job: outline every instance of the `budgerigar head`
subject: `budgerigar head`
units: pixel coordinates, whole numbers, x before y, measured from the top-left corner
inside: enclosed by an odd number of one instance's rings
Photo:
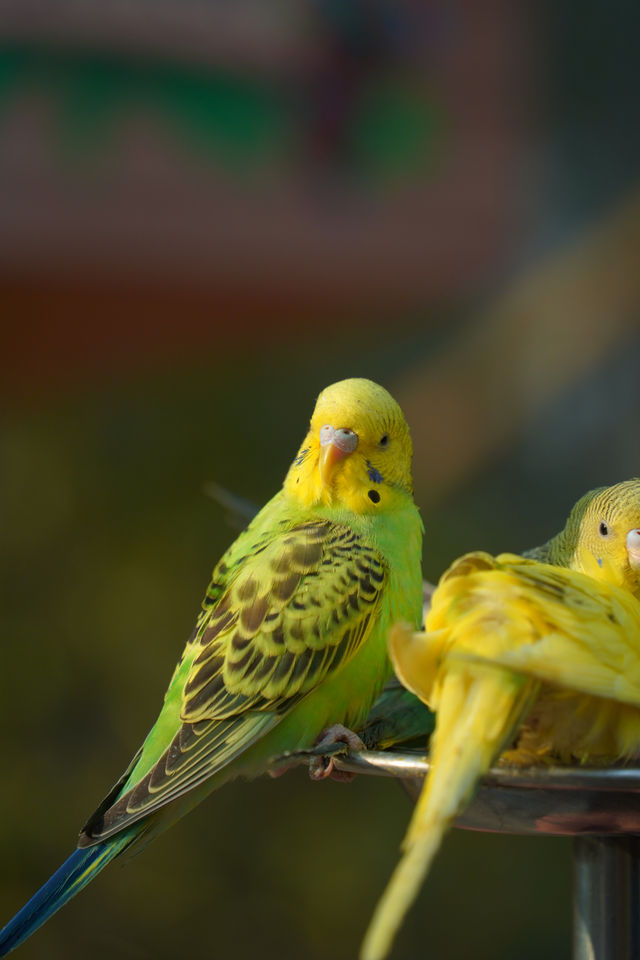
[[[599,488],[589,492],[578,501],[571,512],[564,531],[550,542],[550,559],[554,562],[562,562],[561,555],[566,559],[566,565],[591,575],[615,580],[640,597],[640,479],[633,479],[607,487]]]
[[[387,508],[398,490],[412,493],[411,467],[412,447],[408,428],[400,407],[384,388],[367,379],[354,378],[338,382],[326,388],[318,397],[308,432],[285,480],[285,491],[306,505],[329,504],[345,507],[358,513],[372,513]]]

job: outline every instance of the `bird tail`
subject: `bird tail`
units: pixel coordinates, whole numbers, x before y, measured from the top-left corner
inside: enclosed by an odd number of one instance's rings
[[[102,843],[82,849],[76,849],[72,854],[28,902],[7,924],[0,932],[0,957],[3,957],[20,944],[69,900],[79,892],[116,856],[131,842],[132,838],[130,831]]]
[[[375,911],[363,943],[360,960],[382,960],[388,953],[398,928],[415,898],[439,848],[446,829],[471,796],[477,782],[488,770],[496,756],[500,753],[530,702],[536,682],[501,668],[478,666],[472,671],[461,663],[457,669],[451,669],[444,681],[436,721],[436,729],[431,744],[431,767],[417,803],[403,845],[403,854]]]

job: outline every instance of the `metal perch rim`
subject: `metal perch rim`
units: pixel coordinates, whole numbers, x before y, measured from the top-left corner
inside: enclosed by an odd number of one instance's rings
[[[474,830],[522,835],[540,834],[568,836],[640,834],[640,767],[599,768],[587,767],[504,767],[494,767],[481,782],[472,800],[455,822],[455,826]],[[321,751],[323,756],[332,755],[336,768],[358,774],[385,776],[399,779],[415,801],[429,769],[428,755],[419,751],[347,751],[342,743],[333,749]],[[286,761],[303,763],[318,753],[314,749],[286,755]]]

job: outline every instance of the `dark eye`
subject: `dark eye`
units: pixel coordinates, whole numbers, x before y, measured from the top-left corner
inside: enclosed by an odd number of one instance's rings
[[[383,448],[387,447],[389,443],[389,437],[387,434],[383,435],[379,442],[379,446]]]
[[[380,494],[375,490],[369,490],[368,495],[372,502],[376,504],[380,502]]]
[[[600,536],[605,537],[609,536],[609,529],[607,525],[604,521],[601,521],[599,525],[599,532]]]

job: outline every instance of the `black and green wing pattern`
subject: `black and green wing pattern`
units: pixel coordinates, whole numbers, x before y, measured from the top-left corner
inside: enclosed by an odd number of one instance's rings
[[[145,744],[138,764],[118,799],[112,793],[86,824],[79,843],[86,845],[103,840],[193,789],[227,765],[270,730],[305,696],[349,661],[370,633],[388,577],[386,561],[351,528],[327,521],[301,523],[262,543],[259,539],[252,552],[239,558],[225,584],[209,590],[195,639],[188,646],[165,698],[165,706]],[[145,749],[156,754],[149,769]],[[220,568],[213,575],[220,585]]]

